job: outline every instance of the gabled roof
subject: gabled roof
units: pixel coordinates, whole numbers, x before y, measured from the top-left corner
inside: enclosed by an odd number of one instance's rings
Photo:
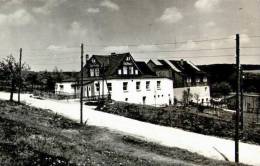
[[[109,63],[107,67],[107,71],[104,73],[107,75],[114,75],[112,74],[116,73],[116,71],[118,68],[122,63],[127,56],[131,56],[130,53],[124,53],[122,54],[113,54],[109,56]]]
[[[97,62],[101,65],[104,65],[105,71],[105,75],[107,76],[111,76],[116,74],[118,69],[120,65],[121,66],[123,62],[126,58],[126,57],[130,57],[134,66],[137,68],[142,75],[154,75],[154,74],[149,68],[145,62],[138,62],[134,61],[134,60],[129,52],[128,53],[124,53],[118,54],[113,53],[109,55],[94,55],[89,59],[95,58]],[[85,67],[86,69],[86,66]]]
[[[174,60],[170,60],[171,63],[175,66],[183,73],[188,75],[195,74],[206,74],[200,70],[200,69],[190,62],[183,60],[178,60],[180,61]]]
[[[148,66],[145,62],[136,61],[136,63],[138,67],[142,72],[144,75],[155,75],[155,74]]]
[[[150,59],[151,62],[158,66],[162,66],[163,64],[156,59]]]
[[[109,64],[109,57],[107,56],[95,55],[91,56],[96,59],[100,65],[103,65],[104,63],[105,66]]]
[[[170,69],[178,73],[189,75],[196,74],[205,74],[204,72],[200,70],[197,66],[192,63],[193,62],[182,60],[174,60],[158,59],[160,60],[156,60],[162,65],[157,65],[153,62],[155,62],[155,60],[149,60],[152,62],[156,65],[155,69]]]
[[[171,68],[173,70],[177,72],[181,72],[178,68],[173,65],[169,60],[164,60]]]

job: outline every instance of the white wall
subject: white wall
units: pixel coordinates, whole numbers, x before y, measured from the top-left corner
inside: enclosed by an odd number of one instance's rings
[[[195,99],[194,94],[198,94],[199,95],[199,99],[198,103],[201,103],[203,98],[205,104],[207,103],[205,102],[210,102],[210,90],[209,86],[194,86],[192,87],[176,88],[174,88],[174,90],[175,96],[178,101],[182,101],[183,91],[186,90],[187,92],[188,88],[190,89],[190,92],[193,96],[191,99],[192,100],[196,103],[198,101]]]
[[[160,106],[165,105],[169,105],[169,101],[170,99],[172,105],[174,101],[173,95],[174,97],[173,88],[173,81],[167,78],[142,78],[140,79],[115,79],[107,80],[107,83],[112,83],[112,86],[111,97],[113,100],[139,104],[143,104],[143,97],[146,97],[145,102],[146,105]],[[102,96],[102,81],[96,81],[91,85],[87,85],[90,86],[87,88],[94,88],[94,95],[98,95],[101,94]],[[123,82],[128,82],[128,90],[126,91],[123,90]],[[96,91],[96,87],[94,85],[99,82],[100,84],[100,92]],[[150,81],[150,90],[146,90],[146,81]],[[136,82],[140,81],[140,90],[136,90]],[[106,83],[106,82],[104,84],[104,94],[108,94]],[[161,88],[157,90],[157,81],[161,81]]]
[[[74,87],[70,86],[76,83],[72,82],[64,82],[62,83],[56,83],[55,86],[55,93],[60,94],[75,94],[75,92]],[[63,89],[61,89],[60,85],[63,85]]]

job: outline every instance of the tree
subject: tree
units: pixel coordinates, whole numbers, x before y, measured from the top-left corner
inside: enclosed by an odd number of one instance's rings
[[[8,84],[10,87],[10,101],[13,101],[13,93],[14,93],[19,82],[19,80],[23,81],[23,74],[21,79],[19,75],[20,69],[19,64],[11,54],[10,56],[9,56],[1,61],[0,62],[0,70],[3,75],[5,80]],[[24,63],[21,66],[21,72],[29,70],[29,66]]]
[[[193,95],[191,94],[189,88],[188,90],[184,90],[183,93],[182,97],[183,101],[183,102],[185,106],[188,105]]]
[[[56,82],[60,82],[63,81],[64,77],[64,75],[62,71],[63,70],[60,70],[56,67],[55,67],[52,73],[53,78],[55,82],[56,84]]]
[[[194,95],[194,99],[196,100],[198,106],[199,99],[199,96],[196,92]]]
[[[39,82],[38,74],[34,72],[29,73],[26,77],[26,81],[31,84],[31,90],[34,91],[34,86],[38,84]]]
[[[211,88],[212,96],[217,97],[224,96],[224,97],[228,95],[232,90],[232,89],[229,83],[225,82],[219,82],[221,83],[217,83],[213,84]]]

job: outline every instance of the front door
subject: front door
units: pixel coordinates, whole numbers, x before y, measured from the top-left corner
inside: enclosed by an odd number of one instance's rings
[[[143,96],[143,105],[147,104],[146,103],[146,96]]]

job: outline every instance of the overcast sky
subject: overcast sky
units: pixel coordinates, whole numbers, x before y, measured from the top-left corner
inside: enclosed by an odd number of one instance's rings
[[[182,58],[189,60],[196,64],[227,63],[234,63],[235,45],[234,34],[241,33],[241,47],[260,47],[260,37],[253,36],[260,36],[260,0],[0,0],[0,58],[3,58],[12,53],[17,58],[19,47],[23,47],[23,59],[30,65],[33,70],[42,70],[46,69],[51,70],[56,66],[61,69],[66,70],[78,70],[80,63],[80,43],[84,43],[85,47],[85,53],[91,54],[107,54],[113,52],[131,52],[134,58],[139,61],[151,58],[181,59]],[[241,48],[242,63],[260,64],[260,48]],[[197,41],[209,39],[217,39],[222,38],[224,40],[217,40],[198,42]],[[195,51],[183,51],[185,50],[197,50]],[[176,44],[166,44],[168,43],[178,43]]]

